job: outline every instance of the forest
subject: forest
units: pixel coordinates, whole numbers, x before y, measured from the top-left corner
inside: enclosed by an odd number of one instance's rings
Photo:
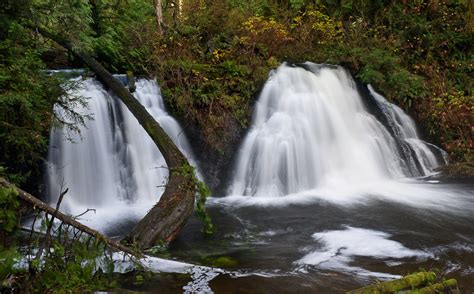
[[[359,289],[356,293],[395,293],[408,287],[425,289],[423,293],[469,293],[474,290],[474,123],[473,64],[474,2],[467,0],[114,0],[4,0],[0,6],[0,260],[0,293],[57,293],[107,291],[253,293],[336,293]],[[374,292],[368,284],[393,280],[410,274],[418,277],[402,287],[393,283]]]

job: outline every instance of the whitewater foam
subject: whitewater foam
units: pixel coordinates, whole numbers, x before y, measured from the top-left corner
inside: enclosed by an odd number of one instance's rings
[[[474,209],[474,200],[472,196],[474,192],[473,188],[459,187],[452,185],[433,183],[409,179],[401,181],[390,180],[347,185],[329,186],[304,191],[279,197],[273,195],[254,197],[238,195],[233,195],[222,197],[213,197],[208,199],[208,205],[212,206],[214,205],[231,208],[251,206],[270,207],[282,207],[290,205],[302,205],[322,202],[340,206],[348,207],[362,205],[368,205],[373,201],[382,201],[396,203],[427,210],[442,211],[446,211],[463,215],[470,215]]]
[[[347,226],[344,230],[340,230],[326,231],[313,234],[312,238],[317,242],[320,248],[309,253],[294,263],[302,265],[316,266],[323,269],[340,270],[356,273],[357,275],[380,276],[388,278],[398,277],[395,275],[373,272],[367,270],[360,267],[351,266],[350,264],[354,257],[358,256],[369,257],[377,259],[403,259],[410,258],[425,259],[433,256],[431,254],[420,250],[415,250],[407,248],[400,243],[389,239],[391,235],[384,232]],[[386,261],[387,266],[392,264],[388,261]]]

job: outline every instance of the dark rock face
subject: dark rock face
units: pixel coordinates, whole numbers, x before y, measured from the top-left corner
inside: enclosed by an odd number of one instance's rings
[[[238,149],[246,131],[229,113],[222,113],[223,122],[218,131],[222,140],[211,145],[210,143],[204,140],[203,130],[199,128],[198,124],[180,116],[174,116],[180,123],[190,142],[202,173],[205,181],[215,196],[225,195],[229,181],[232,175],[234,160],[238,153]]]

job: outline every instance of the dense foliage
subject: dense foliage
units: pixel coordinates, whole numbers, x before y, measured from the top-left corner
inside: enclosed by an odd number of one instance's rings
[[[0,90],[0,136],[2,144],[0,146],[0,172],[9,174],[11,179],[18,183],[24,183],[33,172],[38,176],[39,172],[36,168],[41,157],[47,147],[46,137],[52,122],[52,106],[60,95],[61,89],[56,79],[47,76],[40,71],[45,68],[39,57],[39,53],[27,32],[17,24],[2,16],[2,23],[0,27]]]
[[[12,1],[1,8],[0,13],[0,118],[0,175],[8,176],[10,180],[27,188],[32,191],[38,191],[42,177],[43,169],[42,163],[48,146],[48,134],[53,124],[64,125],[66,130],[77,130],[78,125],[84,122],[86,118],[75,112],[76,104],[85,104],[84,98],[66,94],[74,87],[74,83],[65,82],[61,77],[48,75],[45,71],[46,67],[40,56],[47,49],[33,32],[22,25],[20,15],[25,8],[27,1]],[[53,107],[54,103],[63,114],[61,118],[56,116]]]

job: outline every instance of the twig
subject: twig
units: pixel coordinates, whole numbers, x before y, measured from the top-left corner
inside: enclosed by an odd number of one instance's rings
[[[95,213],[96,213],[96,209],[93,209],[87,208],[87,210],[80,214],[73,217],[75,219],[76,219],[86,214],[87,212],[92,211]]]
[[[32,237],[34,229],[35,224],[38,217],[40,213],[39,210],[35,215],[35,217],[32,224],[30,233],[28,241],[28,261],[30,261],[31,245],[32,241]]]
[[[22,227],[20,227],[19,230],[21,231],[30,233],[30,235],[36,234],[41,235],[43,235],[44,237],[45,233],[39,231],[33,230],[35,229],[30,229]]]
[[[56,206],[54,213],[51,216],[51,218],[48,222],[48,218],[45,214],[45,218],[47,222],[47,227],[45,239],[44,241],[39,248],[37,254],[35,258],[35,261],[39,261],[42,255],[44,250],[49,244],[51,232],[53,226],[55,215],[59,210],[60,205],[63,199],[63,198],[68,191],[67,187],[63,192],[61,192],[58,200]],[[61,189],[62,191],[62,186]]]

